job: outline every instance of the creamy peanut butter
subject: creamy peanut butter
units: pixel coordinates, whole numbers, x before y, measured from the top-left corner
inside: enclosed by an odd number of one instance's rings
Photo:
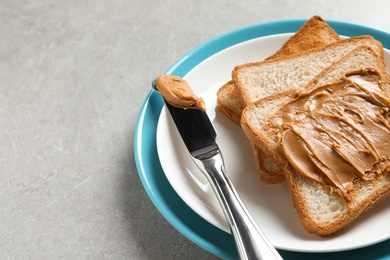
[[[373,180],[382,174],[390,173],[390,100],[382,85],[381,79],[378,73],[372,70],[354,72],[335,83],[318,87],[307,92],[301,92],[281,108],[270,121],[271,127],[280,128],[280,145],[287,158],[297,171],[315,181],[328,185],[332,191],[338,192],[349,202],[353,199],[354,183],[357,179],[364,181]]]
[[[161,75],[157,78],[156,85],[157,89],[161,94],[167,102],[173,106],[186,109],[191,108],[197,108],[203,111],[206,111],[205,103],[203,99],[196,96],[187,82],[183,79],[176,76],[163,74],[165,75]]]

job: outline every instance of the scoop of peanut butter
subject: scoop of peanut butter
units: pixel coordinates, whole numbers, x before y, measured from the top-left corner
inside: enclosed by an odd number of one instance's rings
[[[165,100],[171,105],[175,107],[187,109],[193,108],[197,108],[202,111],[206,111],[205,103],[203,99],[196,96],[187,82],[183,79],[176,76],[163,74],[158,77],[156,83],[157,90],[159,91]]]

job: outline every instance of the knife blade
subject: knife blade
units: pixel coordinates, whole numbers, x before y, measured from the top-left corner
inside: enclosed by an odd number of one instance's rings
[[[230,227],[236,243],[240,259],[282,259],[279,253],[272,245],[257,225],[237,193],[226,172],[223,159],[222,154],[217,143],[217,134],[206,112],[196,109],[185,109],[175,107],[165,101],[166,106],[173,120],[184,143],[194,160],[198,160],[203,167],[203,172],[206,176],[222,208]],[[156,81],[153,81],[152,86],[157,92]]]
[[[197,109],[187,109],[177,108],[173,106],[166,102],[166,105],[183,141],[192,157],[199,159],[214,151],[219,148],[216,143],[217,135],[215,130],[206,113]]]

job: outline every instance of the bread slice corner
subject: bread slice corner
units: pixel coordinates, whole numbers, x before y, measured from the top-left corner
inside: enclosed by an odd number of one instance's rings
[[[322,184],[313,181],[297,172],[288,164],[284,169],[286,176],[286,181],[292,201],[293,205],[302,224],[305,230],[310,233],[319,236],[329,236],[338,232],[347,226],[361,214],[372,207],[379,201],[384,199],[390,195],[390,174],[381,175],[376,181],[358,181],[354,183],[356,196],[352,203],[348,204],[342,196],[336,192],[330,192],[329,188]]]

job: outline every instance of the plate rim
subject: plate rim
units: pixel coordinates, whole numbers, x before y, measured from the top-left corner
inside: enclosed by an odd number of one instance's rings
[[[294,32],[302,26],[308,19],[287,19],[265,22],[256,24],[237,29],[223,34],[203,43],[186,54],[164,72],[168,74],[173,74],[182,77],[202,61],[212,55],[224,49],[245,41],[264,36],[277,34]],[[236,258],[236,252],[226,252],[226,248],[222,248],[206,238],[198,234],[179,219],[173,213],[162,199],[157,197],[149,180],[151,173],[145,172],[145,158],[142,158],[142,141],[144,118],[151,103],[155,102],[154,106],[157,111],[163,107],[163,100],[151,90],[147,96],[143,103],[137,120],[134,138],[134,153],[137,167],[141,180],[148,195],[156,207],[165,218],[180,232],[196,244],[216,255],[223,258]],[[373,28],[353,23],[335,20],[325,20],[338,34],[343,35],[352,36],[366,34],[372,35],[376,39],[381,41],[385,48],[390,48],[390,34],[386,32]],[[214,228],[223,233],[228,235],[232,241],[231,235],[209,224]],[[153,136],[153,131],[149,131],[148,134]],[[300,253],[309,252],[311,251],[296,251]],[[390,239],[381,243],[390,242]],[[157,160],[160,168],[159,160],[157,156]],[[330,251],[333,252],[339,252],[341,251]],[[216,234],[217,236],[222,234]]]

